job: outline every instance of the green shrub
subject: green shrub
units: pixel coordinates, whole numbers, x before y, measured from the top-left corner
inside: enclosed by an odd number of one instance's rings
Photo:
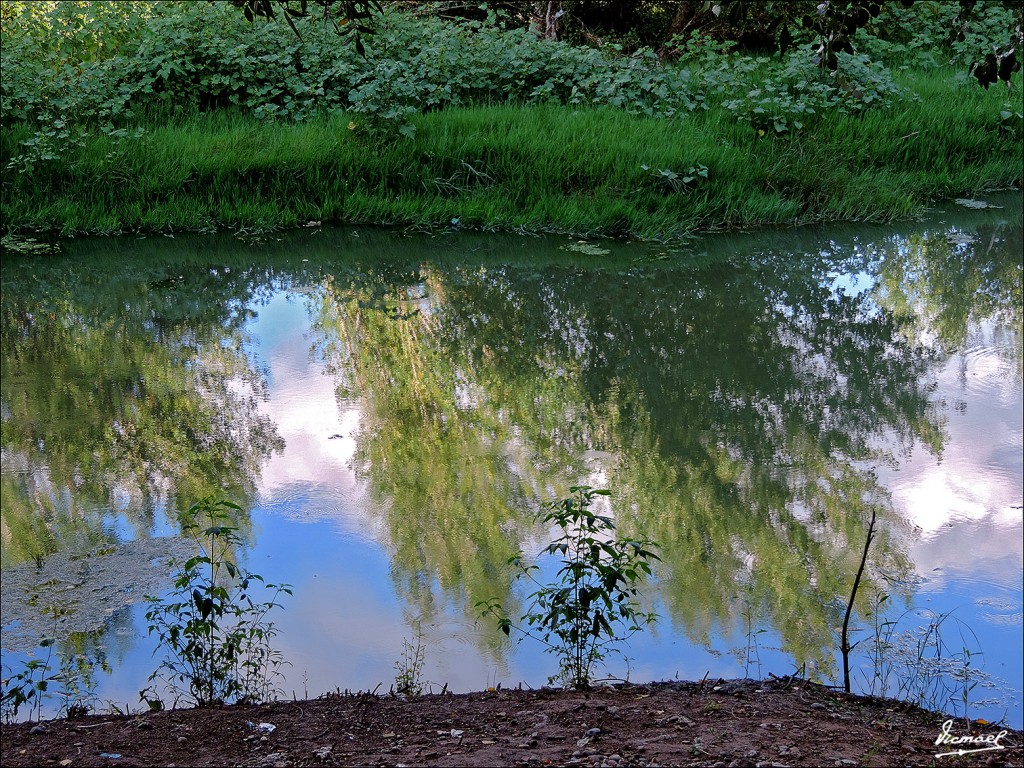
[[[908,96],[893,80],[888,70],[877,64],[873,64],[862,54],[837,53],[838,67],[834,72],[815,65],[809,50],[791,52],[781,64],[762,59],[757,86],[739,94],[734,92],[746,87],[744,83],[734,83],[730,86],[733,96],[722,101],[722,106],[734,114],[738,121],[750,124],[760,135],[785,133],[802,129],[808,121],[823,113],[858,114],[875,107],[889,107],[895,98]]]
[[[146,612],[149,634],[157,634],[164,659],[149,681],[163,680],[176,700],[196,707],[222,703],[257,703],[270,700],[275,693],[274,680],[280,676],[281,654],[270,645],[277,629],[265,618],[282,594],[292,594],[289,585],[264,583],[263,577],[236,566],[230,552],[242,542],[230,525],[228,511],[241,509],[231,502],[206,498],[192,505],[181,519],[182,531],[195,541],[201,553],[186,561],[179,572],[170,598],[145,597],[149,605]],[[163,707],[159,694],[151,685],[139,694],[153,709]],[[270,596],[261,602],[253,598],[253,588],[259,583]]]
[[[532,576],[539,566],[524,564],[521,554],[510,561],[521,570],[519,576],[531,581],[539,588],[529,596],[534,601],[517,626],[496,601],[481,603],[483,615],[496,618],[500,629],[508,636],[514,627],[527,636],[540,640],[547,651],[558,656],[560,671],[551,681],[558,679],[575,688],[586,689],[592,685],[595,666],[604,662],[609,653],[621,653],[617,646],[655,619],[655,614],[642,612],[637,602],[639,581],[651,572],[650,561],[660,559],[651,549],[657,545],[647,540],[612,538],[615,527],[610,517],[597,514],[590,507],[596,497],[610,495],[609,491],[578,485],[570,489],[572,496],[559,501],[546,503],[541,521],[555,525],[562,532],[545,550],[548,555],[561,555],[561,566],[553,583],[541,584]]]
[[[483,21],[454,21],[387,11],[377,21],[363,56],[340,41],[331,25],[304,24],[301,39],[282,20],[247,22],[230,4],[181,2],[127,4],[115,11],[102,3],[40,3],[6,3],[2,36],[4,65],[0,74],[0,115],[4,124],[27,120],[38,129],[11,166],[22,171],[58,157],[65,148],[79,146],[85,133],[99,131],[118,139],[144,119],[230,107],[263,119],[305,120],[324,112],[351,111],[414,133],[410,118],[415,113],[460,106],[504,103],[609,106],[634,114],[670,118],[725,100],[740,120],[781,133],[816,111],[838,105],[854,111],[885,103],[895,91],[885,72],[857,57],[848,57],[831,81],[809,63],[809,54],[792,54],[783,61],[728,54],[729,45],[712,43],[698,36],[683,45],[678,62],[664,63],[648,48],[625,57],[617,45],[596,49],[542,39],[528,29],[505,29],[493,14]]]
[[[884,3],[880,14],[857,32],[854,42],[857,51],[895,68],[929,68],[949,63],[964,73],[985,54],[1006,45],[1008,32],[1016,26],[1013,11],[1007,4],[981,0],[975,4],[967,18],[963,16],[961,3],[956,0],[917,0],[909,8],[897,3]]]
[[[40,657],[23,662],[19,672],[5,664],[0,679],[0,722],[9,723],[16,721],[23,706],[27,706],[30,721],[42,718],[44,699],[59,701],[57,716],[73,717],[86,714],[93,709],[95,702],[95,668],[110,671],[103,653],[78,653],[59,647],[55,636],[40,639]],[[42,608],[41,613],[53,617],[53,635],[57,634],[59,623],[73,611],[70,605],[50,606]],[[74,646],[74,632],[67,645]]]

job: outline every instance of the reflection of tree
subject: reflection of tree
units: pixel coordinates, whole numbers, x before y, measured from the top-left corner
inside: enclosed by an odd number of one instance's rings
[[[929,407],[924,378],[933,360],[902,334],[900,321],[870,305],[866,296],[831,292],[823,259],[810,258],[781,270],[769,260],[760,267],[626,272],[611,279],[605,270],[556,267],[423,267],[382,282],[328,286],[318,321],[347,392],[363,397],[368,414],[359,447],[371,488],[386,505],[400,582],[466,590],[472,598],[506,595],[506,577],[482,578],[480,558],[499,563],[515,544],[500,535],[499,524],[581,476],[596,461],[614,490],[620,525],[664,543],[663,590],[672,613],[695,638],[707,638],[715,624],[730,623],[745,601],[776,627],[798,660],[821,660],[835,621],[833,600],[850,587],[870,508],[890,509],[868,466],[891,458],[875,446],[886,440],[942,447],[942,426]],[[875,546],[876,563],[905,566],[889,539]]]
[[[1018,375],[1024,365],[1022,325],[1024,318],[1024,283],[1021,272],[1021,253],[1024,248],[1023,229],[1019,218],[1016,222],[996,221],[973,228],[954,227],[891,239],[878,255],[876,300],[892,312],[910,320],[913,331],[934,336],[946,351],[963,350],[972,327],[989,318],[1016,332],[1001,351],[1011,354]]]
[[[426,287],[413,285],[409,290],[342,287],[338,281],[328,280],[316,321],[327,344],[322,350],[337,367],[343,391],[363,393],[365,402],[359,460],[369,482],[371,494],[383,507],[393,551],[395,582],[423,617],[435,611],[435,584],[470,611],[475,602],[508,592],[510,579],[505,565],[517,548],[516,526],[523,522],[529,486],[537,475],[517,446],[507,418],[491,403],[482,403],[474,372],[437,346],[438,319],[416,291]]]
[[[248,285],[211,270],[176,270],[168,278],[148,281],[115,265],[47,270],[45,279],[34,277],[31,262],[5,268],[0,345],[2,371],[2,443],[5,467],[2,510],[4,562],[15,562],[51,552],[74,537],[90,543],[110,536],[111,509],[121,510],[140,535],[152,526],[154,508],[166,506],[172,510],[213,491],[247,499],[264,456],[279,443],[272,424],[256,413],[256,399],[263,385],[241,350],[241,326],[246,317],[239,300],[247,298]]]

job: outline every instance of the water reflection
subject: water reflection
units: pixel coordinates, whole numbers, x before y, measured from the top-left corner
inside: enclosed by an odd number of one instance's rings
[[[101,542],[149,535],[163,513],[187,507],[191,500],[216,490],[247,499],[264,460],[280,443],[270,422],[258,415],[255,405],[265,393],[264,383],[242,350],[253,285],[213,266],[198,270],[184,264],[152,269],[63,263],[58,267],[23,261],[5,265],[0,344],[3,461],[2,541],[5,566],[50,554],[62,548],[86,549]]]
[[[933,354],[907,340],[897,319],[869,307],[869,296],[831,293],[822,277],[833,264],[816,257],[783,273],[772,262],[692,271],[636,269],[612,277],[606,269],[538,265],[535,269],[426,265],[390,284],[339,289],[329,280],[316,326],[347,391],[361,392],[365,407],[356,447],[370,488],[386,511],[400,581],[414,599],[423,580],[467,593],[467,605],[489,596],[508,597],[507,572],[499,567],[517,543],[507,534],[556,486],[585,480],[596,471],[613,491],[621,527],[666,543],[662,587],[671,614],[693,639],[707,642],[715,628],[739,615],[744,604],[780,630],[798,662],[828,663],[837,597],[853,579],[856,551],[872,506],[892,519],[890,502],[869,467],[892,459],[873,445],[893,440],[941,444],[942,420],[929,406],[924,378]],[[875,564],[898,577],[906,560],[886,538],[875,549]]]
[[[518,609],[506,560],[521,545],[531,552],[544,537],[529,513],[579,480],[609,487],[620,528],[663,543],[657,596],[666,646],[641,661],[639,668],[670,676],[680,662],[744,631],[748,620],[768,629],[790,662],[832,676],[837,626],[872,509],[883,519],[860,609],[882,588],[909,605],[922,594],[953,593],[980,572],[1001,590],[1020,597],[1021,548],[964,522],[1020,532],[1021,228],[1019,198],[1011,216],[995,211],[947,216],[949,223],[891,229],[848,229],[715,238],[677,253],[646,246],[609,246],[609,257],[575,257],[560,240],[455,236],[435,239],[347,232],[300,233],[252,247],[218,237],[173,244],[162,241],[103,241],[107,255],[83,265],[87,244],[65,259],[5,259],[3,275],[3,566],[59,549],[174,532],[160,521],[207,489],[222,488],[244,502],[263,527],[251,531],[250,568],[298,587],[283,642],[328,690],[357,674],[339,645],[386,683],[411,621],[432,623],[475,644],[484,664],[506,665],[508,651],[493,628],[472,626],[475,602],[495,597]],[[985,565],[965,561],[952,542],[962,534],[991,556]],[[373,582],[387,571],[390,587]]]

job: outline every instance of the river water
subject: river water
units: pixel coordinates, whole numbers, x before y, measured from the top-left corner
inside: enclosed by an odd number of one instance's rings
[[[545,684],[558,664],[532,640],[509,644],[477,605],[493,597],[520,615],[530,593],[506,564],[519,548],[532,558],[551,537],[534,517],[540,504],[581,483],[610,490],[606,508],[621,533],[657,540],[661,559],[642,596],[659,621],[609,660],[601,675],[637,681],[802,674],[832,684],[841,678],[838,632],[873,511],[879,520],[853,622],[853,687],[959,713],[1022,726],[1022,204],[1015,193],[989,196],[984,210],[949,204],[920,221],[893,226],[840,226],[712,236],[675,246],[472,233],[400,233],[348,227],[259,236],[132,236],[64,241],[58,253],[4,253],[2,273],[2,642],[5,679],[32,658],[73,660],[80,688],[95,709],[139,707],[139,693],[159,661],[145,625],[143,597],[170,589],[169,558],[189,556],[176,513],[211,492],[239,503],[240,564],[293,590],[275,613],[287,697],[389,687],[422,649],[417,681],[428,691]],[[51,696],[43,714],[53,714],[69,699]]]

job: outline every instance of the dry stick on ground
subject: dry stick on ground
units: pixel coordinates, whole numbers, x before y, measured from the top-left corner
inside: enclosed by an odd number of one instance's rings
[[[869,548],[875,532],[876,510],[873,508],[860,564],[854,582],[844,618],[841,635],[841,650],[843,658],[844,682],[844,692],[850,693],[849,655],[850,647],[848,637],[848,627],[856,595],[865,566]]]

